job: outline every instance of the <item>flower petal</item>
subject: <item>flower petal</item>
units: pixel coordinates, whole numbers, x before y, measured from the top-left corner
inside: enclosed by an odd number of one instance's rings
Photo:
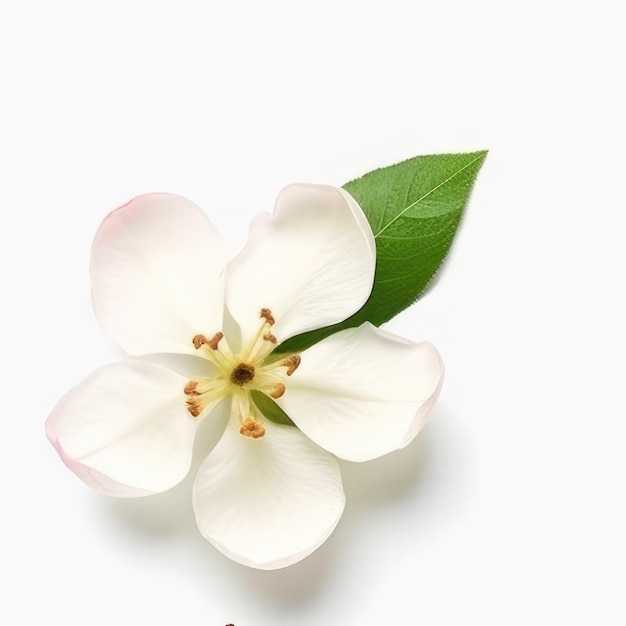
[[[91,487],[110,495],[121,496],[137,496],[164,491],[180,482],[189,471],[197,423],[186,410],[183,390],[187,381],[184,377],[160,366],[137,359],[107,365],[97,370],[62,398],[49,417],[46,424],[47,436],[69,468]]]
[[[330,336],[302,353],[300,366],[293,375],[285,393],[277,402],[304,433],[323,448],[341,458],[353,461],[363,461],[375,458],[405,446],[415,437],[424,424],[438,397],[443,381],[444,368],[438,352],[432,344],[426,342],[415,344],[366,323],[357,328],[345,330]]]
[[[273,217],[262,213],[251,224],[249,240],[242,252],[228,265],[227,306],[242,328],[244,342],[258,329],[260,309],[270,308],[277,322],[272,332],[281,341],[299,333],[342,321],[360,308],[370,295],[374,277],[376,252],[372,232],[365,216],[355,200],[344,190],[327,186],[298,184],[285,188],[278,197]]]
[[[92,297],[95,313],[105,332],[129,354],[140,354],[162,352],[195,353],[191,339],[197,334],[212,335],[221,329],[223,311],[224,275],[226,257],[221,238],[203,212],[195,205],[183,197],[167,194],[147,194],[136,198],[109,214],[100,227],[94,239],[91,258]]]
[[[194,486],[194,507],[200,531],[216,548],[233,560],[248,566],[267,570],[285,567],[301,560],[322,544],[334,529],[342,513],[345,501],[339,468],[335,458],[315,445],[294,427],[279,425],[264,419],[265,435],[257,440],[240,436],[234,422],[227,428],[222,439],[200,467]]]

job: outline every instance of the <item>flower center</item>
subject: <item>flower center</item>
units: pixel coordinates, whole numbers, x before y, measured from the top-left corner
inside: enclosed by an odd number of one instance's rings
[[[218,332],[210,340],[200,334],[193,337],[192,343],[214,367],[213,375],[190,380],[184,388],[188,412],[195,418],[201,417],[225,397],[231,397],[231,413],[239,421],[239,434],[257,440],[265,435],[265,429],[260,420],[264,418],[252,400],[250,392],[254,390],[259,391],[275,399],[281,397],[286,391],[285,381],[296,371],[301,361],[300,355],[295,354],[267,363],[266,359],[278,343],[270,328],[276,323],[270,310],[264,307],[260,313],[260,325],[257,333],[251,340],[237,355],[233,354],[223,333]]]
[[[254,379],[255,371],[254,366],[244,363],[240,363],[232,372],[230,378],[231,382],[239,386],[243,386],[248,383]]]

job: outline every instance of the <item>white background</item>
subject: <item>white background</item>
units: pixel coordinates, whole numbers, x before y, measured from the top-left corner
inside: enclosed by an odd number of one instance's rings
[[[625,624],[626,565],[624,355],[624,162],[623,33],[616,3],[540,1],[316,2],[59,2],[4,2],[0,11],[0,165],[2,308],[1,566],[4,576],[0,621],[9,624],[166,624],[259,626],[378,625]],[[235,251],[243,244],[251,216],[270,209],[280,187],[295,181],[341,184],[370,170],[419,154],[468,151],[490,148],[446,270],[431,294],[388,325],[408,338],[433,340],[447,364],[447,378],[441,401],[426,431],[409,448],[366,465],[342,463],[348,506],[336,532],[313,556],[286,570],[262,573],[230,562],[201,538],[194,526],[188,482],[167,494],[137,501],[115,501],[91,492],[65,468],[44,436],[44,420],[60,396],[94,368],[119,356],[103,339],[91,312],[87,270],[90,242],[104,214],[140,192],[167,191],[183,194],[204,207]]]

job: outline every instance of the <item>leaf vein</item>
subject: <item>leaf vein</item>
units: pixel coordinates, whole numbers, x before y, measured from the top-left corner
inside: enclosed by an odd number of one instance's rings
[[[416,200],[401,211],[386,225],[374,235],[374,239],[378,237],[407,211],[416,206],[420,202],[457,176],[474,163],[484,157],[483,155],[479,155],[460,169]]]

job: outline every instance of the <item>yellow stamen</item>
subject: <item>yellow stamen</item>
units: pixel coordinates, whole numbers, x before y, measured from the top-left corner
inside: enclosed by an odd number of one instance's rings
[[[199,395],[199,392],[197,391],[198,381],[196,380],[190,380],[186,385],[184,388],[184,393],[189,396],[195,396]]]
[[[262,308],[260,314],[260,318],[266,320],[260,326],[254,339],[250,342],[248,350],[242,352],[240,356],[244,359],[250,361],[254,360],[261,361],[273,348],[273,344],[277,343],[277,339],[270,331],[271,326],[275,324],[275,320],[269,308]]]
[[[249,438],[256,439],[263,437],[265,434],[265,429],[262,424],[252,417],[247,417],[242,423],[239,432],[242,435]]]
[[[260,313],[260,317],[265,319],[270,326],[271,326],[275,324],[275,320],[270,309],[268,308],[262,308]]]
[[[279,398],[283,395],[284,395],[286,388],[284,384],[282,383],[278,383],[275,387],[268,395],[273,398],[275,399]]]
[[[192,342],[195,348],[198,349],[203,345],[207,344],[209,342],[208,341],[204,335],[200,334],[193,336]]]
[[[206,343],[215,351],[219,350],[218,349],[218,345],[221,340],[224,336],[223,333],[219,332],[213,336],[211,340]]]
[[[207,345],[213,350],[217,350],[220,341],[224,336],[222,332],[217,332],[209,341],[205,336],[201,334],[195,335],[192,340],[193,345],[196,349],[200,349],[203,345]]]
[[[299,366],[301,362],[301,358],[299,354],[295,354],[284,359],[281,364],[288,368],[286,372],[287,376],[291,376],[296,370]]]
[[[199,399],[195,397],[191,397],[186,400],[187,408],[190,414],[194,417],[198,417],[202,410]]]

